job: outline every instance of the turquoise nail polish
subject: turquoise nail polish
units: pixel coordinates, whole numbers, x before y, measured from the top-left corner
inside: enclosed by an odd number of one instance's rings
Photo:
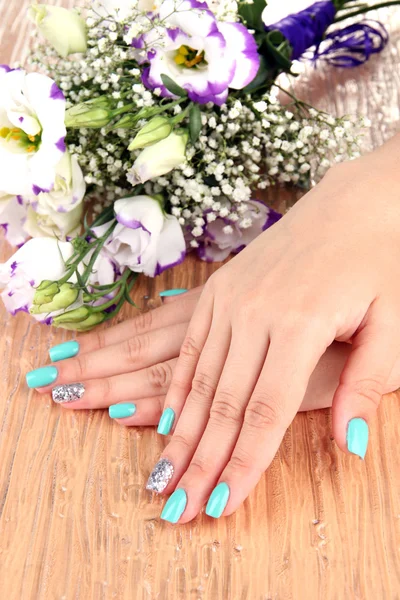
[[[109,408],[109,416],[113,419],[121,419],[133,416],[136,412],[136,408],[135,404],[131,403],[118,403],[120,404],[111,405]]]
[[[54,383],[58,375],[58,371],[56,367],[52,366],[45,366],[47,367],[40,368],[27,373],[26,377],[26,381],[29,388],[37,388],[46,386]]]
[[[172,428],[175,418],[175,413],[172,408],[168,408],[164,410],[164,411],[160,419],[158,427],[157,432],[162,435],[168,435]]]
[[[72,340],[62,344],[54,346],[49,351],[50,358],[52,362],[56,362],[73,357],[77,355],[79,351],[79,342]]]
[[[211,517],[215,518],[219,518],[222,514],[227,504],[229,499],[230,491],[229,486],[225,483],[221,481],[214,489],[208,501],[206,508],[206,514]]]
[[[189,290],[181,288],[179,288],[177,289],[166,290],[159,293],[159,296],[162,298],[167,297],[171,297],[179,295],[187,292]]]
[[[369,430],[368,425],[364,419],[359,418],[355,418],[350,421],[348,425],[347,436],[347,447],[350,452],[357,455],[363,459],[364,459],[367,450],[369,434]]]
[[[165,505],[161,514],[161,519],[167,521],[171,523],[177,523],[182,515],[186,507],[187,503],[187,495],[184,489],[177,489],[170,497]]]

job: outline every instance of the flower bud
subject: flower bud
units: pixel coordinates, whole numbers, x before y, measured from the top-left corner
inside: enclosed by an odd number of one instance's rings
[[[35,293],[33,304],[30,310],[30,314],[40,314],[54,312],[71,306],[77,299],[80,291],[70,283],[65,283],[60,286],[55,282],[48,287]],[[48,289],[53,289],[56,285],[56,293],[52,294]],[[42,300],[47,300],[47,302],[42,302]]]
[[[43,36],[54,48],[62,57],[66,58],[69,54],[86,52],[87,48],[87,34],[86,25],[83,19],[75,12],[61,7],[39,4],[33,4],[28,10],[28,16],[36,25]]]
[[[33,300],[33,305],[40,305],[45,304],[52,301],[56,293],[58,293],[59,289],[57,282],[53,282],[48,280],[44,280],[37,288]]]
[[[147,123],[138,133],[130,144],[128,148],[130,151],[150,146],[168,137],[172,130],[172,126],[170,122],[166,117],[160,116],[156,116]]]
[[[57,327],[69,330],[80,331],[87,331],[104,321],[106,315],[102,312],[98,312],[90,314],[84,319],[78,322],[74,320],[66,321],[60,321],[58,317],[54,319],[53,324]],[[71,311],[70,313],[65,313],[66,315],[70,314],[75,311]]]
[[[146,148],[141,152],[128,173],[128,180],[133,185],[138,185],[156,177],[159,177],[168,173],[186,160],[186,147],[188,139],[188,134],[186,130],[181,130],[171,133],[168,137]]]
[[[89,306],[84,306],[64,313],[54,317],[53,322],[54,326],[63,326],[63,324],[79,323],[83,321],[89,317],[91,312]]]
[[[83,127],[88,128],[100,128],[105,126],[112,120],[113,116],[112,112],[110,109],[110,101],[105,97],[100,97],[93,100],[75,105],[66,111],[65,118],[65,124],[67,128],[79,128]]]

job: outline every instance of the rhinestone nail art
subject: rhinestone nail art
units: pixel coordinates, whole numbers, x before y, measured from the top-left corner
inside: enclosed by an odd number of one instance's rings
[[[163,458],[158,461],[149,477],[146,487],[147,490],[153,491],[157,493],[162,493],[172,478],[174,472],[174,468],[172,462],[165,458]]]
[[[73,384],[66,384],[57,386],[53,388],[52,393],[52,398],[55,403],[68,403],[76,401],[82,398],[85,391],[84,385],[80,383],[75,383]]]

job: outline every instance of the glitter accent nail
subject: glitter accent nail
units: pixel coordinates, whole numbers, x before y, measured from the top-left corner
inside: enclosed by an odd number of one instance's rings
[[[172,478],[174,472],[174,468],[172,462],[165,458],[163,458],[158,461],[149,477],[146,487],[146,489],[154,492],[159,493],[163,492]]]
[[[82,398],[85,391],[85,386],[81,383],[75,383],[73,384],[66,384],[57,386],[53,388],[52,393],[52,398],[55,403],[68,403],[76,401]]]

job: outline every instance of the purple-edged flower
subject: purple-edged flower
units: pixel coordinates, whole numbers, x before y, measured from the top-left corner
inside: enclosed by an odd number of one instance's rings
[[[20,195],[50,191],[54,187],[55,167],[62,157],[66,149],[64,141],[66,130],[64,122],[65,114],[65,97],[52,79],[38,73],[26,73],[20,69],[8,71],[2,67],[0,74],[0,194]]]
[[[173,96],[163,84],[161,76],[166,75],[187,91],[190,99],[201,104],[212,102],[220,106],[226,101],[229,88],[242,89],[254,79],[259,67],[259,57],[255,40],[246,28],[239,23],[218,22],[215,16],[208,8],[206,3],[195,0],[164,0],[159,9],[160,22],[166,27],[157,26],[155,35],[154,31],[141,37],[139,47],[145,49],[148,65],[142,73],[143,83],[150,89],[159,88],[163,96]],[[138,48],[138,39],[132,42]]]
[[[255,239],[259,235],[280,219],[282,215],[272,209],[267,207],[263,202],[252,200],[247,202],[248,210],[243,213],[240,220],[233,222],[226,218],[219,217],[215,220],[207,224],[204,231],[204,235],[197,251],[200,258],[208,262],[217,262],[225,260],[232,253],[238,253]]]
[[[32,306],[36,288],[45,280],[56,281],[65,275],[65,263],[72,255],[74,251],[72,243],[60,242],[54,238],[38,238],[30,240],[25,244],[6,262],[0,265],[0,285],[3,289],[1,296],[7,310],[12,314],[20,312],[28,312]],[[34,315],[39,320],[43,320],[43,315]]]
[[[2,195],[0,192],[0,227],[3,231],[8,242],[13,246],[21,246],[29,238],[29,234],[25,231],[25,226],[27,218],[27,208],[21,196]]]
[[[138,196],[119,200],[114,205],[115,214],[118,223],[110,237],[104,245],[104,249],[121,269],[127,267],[135,272],[143,273],[152,277],[161,273],[167,269],[181,263],[185,257],[185,242],[182,230],[176,218],[164,213],[157,199],[147,196]],[[103,235],[110,224],[108,223],[94,229],[96,235]]]

